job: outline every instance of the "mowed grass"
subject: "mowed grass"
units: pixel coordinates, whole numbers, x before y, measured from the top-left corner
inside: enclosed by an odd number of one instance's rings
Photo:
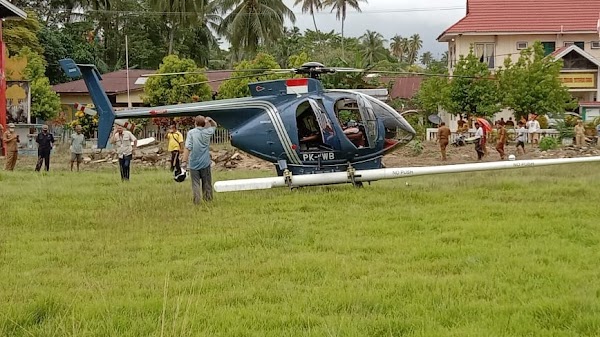
[[[133,169],[130,183],[121,183],[116,169],[77,173],[55,170],[46,175],[27,171],[0,173],[0,336],[531,336],[598,336],[600,332],[600,165],[576,164],[552,167],[434,176],[376,182],[359,190],[348,185],[217,194],[211,205],[192,205],[190,182],[174,183],[167,171]],[[273,174],[269,172],[216,173],[213,181]]]

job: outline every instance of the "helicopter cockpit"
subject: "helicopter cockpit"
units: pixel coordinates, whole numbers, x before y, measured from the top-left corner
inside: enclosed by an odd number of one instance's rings
[[[345,127],[344,132],[349,139],[356,145],[361,145],[365,147],[374,147],[378,136],[377,119],[383,121],[385,131],[384,140],[384,148],[390,148],[396,145],[405,144],[409,142],[413,139],[415,132],[411,125],[396,111],[388,105],[381,101],[373,97],[360,93],[353,92],[345,90],[330,90],[330,92],[343,92],[352,95],[352,98],[347,96],[337,100],[335,104],[335,113],[341,125]],[[356,128],[348,124],[355,124],[352,122],[356,122]],[[357,127],[359,132],[355,131]]]

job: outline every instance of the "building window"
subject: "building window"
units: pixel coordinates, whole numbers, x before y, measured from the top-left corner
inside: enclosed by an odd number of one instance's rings
[[[522,50],[527,48],[528,46],[528,42],[517,42],[517,50]]]
[[[567,47],[572,46],[570,45],[575,45],[581,49],[584,50],[585,43],[583,42],[564,42],[564,46]]]
[[[544,51],[544,56],[546,56],[554,52],[556,48],[556,43],[554,42],[542,42],[542,44]]]
[[[495,43],[475,43],[475,54],[478,59],[482,62],[488,64],[488,68],[495,68],[495,58],[494,54],[495,50]]]
[[[591,48],[594,49],[600,49],[600,41],[591,41]]]

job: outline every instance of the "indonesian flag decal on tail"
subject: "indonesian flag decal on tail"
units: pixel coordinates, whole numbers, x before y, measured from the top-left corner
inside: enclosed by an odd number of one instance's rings
[[[287,92],[287,94],[299,94],[308,93],[308,79],[306,78],[301,78],[299,79],[290,79],[286,80]]]

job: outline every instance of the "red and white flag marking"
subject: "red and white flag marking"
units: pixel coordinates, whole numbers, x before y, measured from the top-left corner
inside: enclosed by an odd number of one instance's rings
[[[287,92],[287,94],[299,94],[308,93],[308,79],[306,78],[301,78],[299,79],[290,79],[286,80]]]

